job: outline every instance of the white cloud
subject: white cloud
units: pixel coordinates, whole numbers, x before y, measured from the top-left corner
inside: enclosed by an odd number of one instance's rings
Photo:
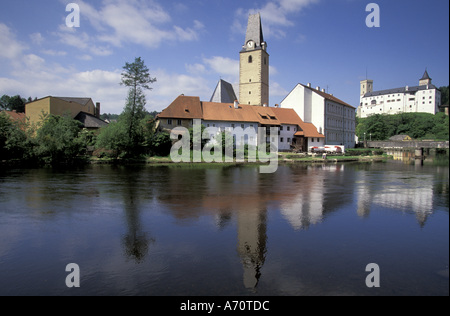
[[[49,49],[47,50],[42,50],[42,53],[50,56],[66,56],[67,54],[67,52],[63,51],[58,51]]]
[[[83,15],[96,30],[97,32],[93,39],[118,47],[120,47],[127,43],[138,44],[150,48],[158,48],[162,44],[168,41],[194,41],[199,39],[198,33],[205,27],[200,21],[194,20],[194,24],[192,28],[183,28],[179,26],[170,24],[171,20],[169,13],[164,10],[159,4],[153,1],[133,0],[104,0],[99,10],[83,1],[79,1],[80,5],[80,11]]]
[[[35,44],[40,45],[43,43],[44,39],[44,38],[41,33],[37,32],[38,33],[34,33],[30,35],[30,37],[31,41]]]
[[[246,10],[241,8],[236,11],[236,18],[231,28],[236,32],[241,34],[245,32],[248,15],[260,12],[263,20],[264,33],[265,37],[272,37],[283,38],[287,35],[283,28],[291,27],[295,25],[295,23],[292,19],[292,15],[297,14],[307,7],[320,1],[321,0],[274,0],[267,2],[263,7]]]
[[[211,58],[204,58],[203,62],[215,72],[219,74],[228,78],[232,78],[231,81],[237,81],[239,74],[239,60],[235,60],[227,57],[216,56]]]
[[[0,23],[0,58],[15,59],[17,56],[23,54],[21,53],[29,47],[22,43],[17,40],[15,35],[9,28],[9,27],[4,24]]]

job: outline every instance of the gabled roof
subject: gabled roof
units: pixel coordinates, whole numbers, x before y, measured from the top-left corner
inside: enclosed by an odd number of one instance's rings
[[[85,112],[80,112],[74,119],[79,121],[83,124],[85,128],[100,128],[104,126],[108,125],[108,123],[100,119],[95,116]]]
[[[233,86],[229,83],[221,79],[218,83],[214,92],[210,100],[210,102],[223,103],[233,103],[237,99]]]
[[[272,108],[272,110],[278,118],[282,125],[297,125],[300,130],[294,136],[303,136],[309,138],[325,138],[324,134],[320,134],[314,124],[310,123],[305,123],[298,115],[294,109],[282,108]]]
[[[295,135],[296,136],[303,136],[307,138],[325,138],[325,136],[324,135],[319,133],[316,126],[314,124],[310,123],[304,123],[299,127],[303,130],[302,131],[298,131]]]
[[[187,119],[202,119],[203,116],[200,99],[199,97],[192,97],[181,95],[175,99],[172,103],[157,116],[159,118]]]
[[[26,118],[26,117],[25,113],[19,113],[15,111],[0,111],[0,113],[4,113],[9,116],[12,120],[25,122]]]
[[[315,89],[311,87],[306,86],[302,84],[299,84],[306,88],[318,94],[328,100],[331,101],[356,109],[355,107],[339,99],[333,95],[326,93],[320,90]]]
[[[240,122],[250,122],[259,123],[263,125],[271,125],[278,126],[281,124],[270,107],[265,107],[239,104],[237,109],[234,107],[234,103],[224,103],[202,102],[203,114],[203,120],[208,121],[217,121]]]
[[[85,105],[91,101],[92,101],[92,99],[87,97],[61,97],[49,96],[45,96],[47,97],[40,98],[40,99],[29,102],[29,103],[33,103],[37,101],[43,100],[49,98],[51,98],[63,100],[67,102],[70,102],[77,103],[84,106]]]
[[[313,88],[303,84],[299,83],[294,88],[288,95],[292,93],[298,86],[301,86],[314,92],[315,93],[316,93],[327,100],[332,101],[351,108],[356,109],[355,107],[343,101],[332,95]],[[285,100],[287,97],[286,95]]]
[[[402,94],[407,93],[414,94],[419,91],[424,90],[438,89],[437,87],[432,84],[428,84],[430,85],[417,86],[413,86],[397,88],[384,90],[370,92],[366,93],[363,97],[367,97],[384,95],[400,93]]]

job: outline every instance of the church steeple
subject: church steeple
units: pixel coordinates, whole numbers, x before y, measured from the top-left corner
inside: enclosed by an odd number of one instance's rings
[[[267,45],[264,39],[262,28],[261,17],[260,13],[249,16],[248,25],[246,35],[245,42],[243,46],[243,51],[248,51],[260,49],[267,50]]]
[[[240,53],[240,69],[239,102],[242,104],[259,105],[258,106],[268,105],[269,101],[269,55],[267,52],[267,44],[264,40],[260,12],[249,16],[245,42]]]

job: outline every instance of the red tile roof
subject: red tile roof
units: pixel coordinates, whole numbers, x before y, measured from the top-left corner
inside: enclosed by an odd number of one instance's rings
[[[289,125],[296,125],[301,129],[294,136],[303,136],[309,138],[325,138],[325,136],[317,131],[317,128],[311,123],[305,123],[297,114],[294,109],[282,108],[272,108],[273,112],[275,113],[282,124]]]
[[[163,118],[186,119],[202,119],[203,115],[202,111],[201,104],[199,97],[190,97],[181,95],[176,99],[164,110],[158,115],[158,118]]]
[[[293,125],[297,125],[300,130],[296,135],[298,136],[324,138],[325,136],[319,133],[313,124],[303,122],[296,112],[292,109],[267,107],[239,104],[237,109],[234,104],[228,103],[200,102],[199,97],[190,97],[182,95],[175,100],[164,110],[158,116],[158,118],[187,119],[202,119],[206,121],[246,122],[253,122],[268,126]]]
[[[12,119],[17,121],[21,121],[25,122],[26,118],[26,117],[25,113],[19,113],[15,111],[0,111],[1,113],[5,113],[6,114]]]

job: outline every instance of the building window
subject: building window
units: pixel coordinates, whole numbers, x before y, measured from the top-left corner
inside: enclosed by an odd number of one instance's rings
[[[280,129],[280,131],[283,131],[283,126],[281,126]]]
[[[178,120],[177,123],[177,125],[182,125],[182,120]]]
[[[288,138],[287,141],[289,143],[291,143],[291,138]]]
[[[170,119],[168,119],[167,122],[168,125],[172,125],[172,120]]]
[[[241,128],[244,129],[245,129],[245,125],[243,124],[241,124]]]
[[[284,143],[284,138],[282,136],[280,139],[281,144],[282,143]]]
[[[267,65],[267,58],[265,56],[264,61],[264,65]]]
[[[235,128],[235,124],[231,124],[231,127],[234,128]]]
[[[288,126],[287,129],[287,131],[290,131],[290,126]]]
[[[248,63],[252,63],[253,61],[252,56],[249,56],[248,61]]]

